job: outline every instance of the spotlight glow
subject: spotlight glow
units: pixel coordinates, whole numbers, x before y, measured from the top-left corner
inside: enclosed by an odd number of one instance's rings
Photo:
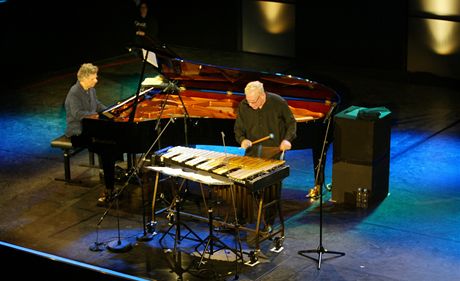
[[[430,37],[428,43],[433,51],[441,55],[446,55],[454,53],[458,50],[460,38],[459,34],[460,30],[460,24],[456,22],[447,21],[441,20],[427,19],[426,22],[429,31]]]
[[[294,15],[292,11],[291,6],[283,3],[263,1],[260,1],[257,3],[261,12],[263,20],[263,26],[265,27],[266,31],[272,34],[278,34],[283,33],[293,28],[294,22],[295,21],[291,19]]]
[[[448,16],[459,15],[460,13],[460,1],[458,0],[422,0],[423,11],[436,15],[441,16]]]

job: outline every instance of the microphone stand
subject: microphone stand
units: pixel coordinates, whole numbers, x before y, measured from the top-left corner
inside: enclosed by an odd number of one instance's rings
[[[137,240],[140,241],[150,241],[153,237],[153,236],[157,234],[155,231],[156,223],[155,221],[151,221],[147,226],[146,221],[146,214],[144,196],[144,190],[143,185],[141,182],[142,191],[143,218],[143,233],[137,236]],[[174,122],[174,118],[172,116],[165,126],[152,144],[144,155],[140,159],[136,167],[136,168],[133,172],[133,174],[137,172],[144,163],[145,161],[145,157],[150,154],[153,148],[156,144],[164,132],[171,122],[175,123]],[[140,182],[139,178],[136,173],[136,176],[139,182]],[[146,226],[150,230],[147,232]]]
[[[323,257],[323,254],[332,254],[339,255],[335,257],[340,257],[345,255],[345,252],[330,251],[324,248],[322,240],[322,236],[323,232],[322,233],[323,219],[323,188],[324,187],[320,186],[319,198],[320,202],[320,208],[319,241],[319,245],[316,249],[304,250],[298,251],[299,256],[300,255],[311,259],[318,262],[317,269],[320,270]],[[332,117],[331,114],[335,106],[334,103],[325,118],[327,119],[327,125],[323,143],[321,154],[318,165],[318,168],[316,172],[315,181],[315,186],[317,185],[319,180],[320,170],[324,169],[322,162],[326,154],[326,149],[327,138]],[[315,253],[319,256],[317,259],[306,255],[309,253]]]
[[[131,249],[132,245],[131,244],[121,240],[120,234],[119,217],[119,198],[120,192],[117,192],[110,202],[110,204],[97,224],[97,227],[99,227],[105,217],[108,213],[112,206],[113,200],[115,199],[117,207],[117,219],[118,239],[108,243],[107,248],[115,252],[125,252]],[[138,102],[140,89],[141,87],[142,79],[144,75],[148,53],[148,49],[144,57],[143,64],[140,79],[133,103],[132,109],[129,116],[128,122],[133,122],[135,115]],[[96,251],[101,250],[97,247],[101,244],[96,242],[89,250]],[[122,187],[120,191],[124,190],[124,188],[128,185],[131,175],[126,183],[123,187]]]
[[[155,129],[158,131],[160,120],[168,99],[170,92],[177,94],[182,105],[184,110],[184,129],[185,145],[188,146],[188,137],[187,120],[189,116],[187,109],[182,98],[180,94],[180,89],[177,87],[176,82],[168,81],[168,84],[162,92],[166,92],[166,96],[163,103],[162,102],[161,108],[156,124]],[[130,113],[129,119],[131,123],[133,121],[138,101],[138,95],[145,70],[145,66],[148,58],[149,51],[147,48],[144,58],[140,81],[138,85],[138,89],[136,93],[136,98],[133,105],[133,109]],[[165,45],[167,44],[162,44],[161,48],[154,48],[162,54],[168,57],[173,56],[171,57],[179,58],[177,54]],[[155,46],[158,46],[157,42],[150,37],[149,35],[144,36]],[[159,67],[155,67],[159,73],[160,73],[165,77],[160,68]]]
[[[99,251],[103,251],[103,248],[101,247],[104,243],[103,242],[99,242],[99,225],[97,225],[96,232],[96,241],[88,248],[92,251],[98,252]]]
[[[184,131],[185,145],[188,146],[188,128],[187,124],[189,115],[187,109],[183,100],[180,93],[180,89],[177,87],[176,82],[174,82],[168,81],[168,85],[162,92],[166,92],[166,96],[162,104],[155,128],[157,131],[158,129],[161,117],[167,102],[170,92],[173,93],[177,93],[179,99],[183,107],[184,111]]]
[[[175,121],[172,117],[170,119],[143,157],[140,158],[136,166],[131,173],[122,188],[119,189],[115,194],[113,198],[110,202],[104,213],[101,217],[97,224],[98,228],[112,207],[114,201],[116,202],[117,216],[117,224],[118,236],[117,240],[112,241],[108,243],[107,248],[114,252],[126,252],[132,248],[131,244],[121,240],[120,232],[119,215],[119,198],[121,194],[128,185],[134,174],[137,177],[139,182],[140,182],[137,172],[145,161],[145,156],[149,154],[155,145],[170,123]],[[143,241],[147,241],[151,240],[156,233],[147,233],[145,220],[146,214],[145,208],[143,184],[141,184],[142,191],[143,219],[143,234],[138,236],[138,240]],[[93,251],[93,249],[98,250],[95,246],[89,248]],[[100,245],[96,241],[94,245]]]
[[[139,94],[141,87],[143,77],[145,72],[146,64],[148,56],[149,51],[147,49],[143,61],[143,63],[140,78],[138,85],[138,86],[133,104],[133,107],[130,113],[128,122],[133,122],[135,115],[138,103]]]
[[[166,92],[166,96],[161,105],[160,112],[156,121],[155,130],[158,131],[159,126],[162,115],[164,110],[167,103],[168,98],[170,93],[169,89],[172,83],[170,82],[168,82],[168,84],[162,91],[162,92]]]

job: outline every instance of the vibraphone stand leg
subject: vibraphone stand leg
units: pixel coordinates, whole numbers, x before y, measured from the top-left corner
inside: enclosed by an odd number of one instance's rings
[[[345,253],[341,252],[334,251],[330,251],[324,248],[322,240],[323,211],[323,188],[324,187],[320,186],[319,198],[320,202],[320,208],[319,206],[320,211],[319,240],[319,246],[315,249],[298,251],[298,254],[316,261],[318,262],[317,269],[320,270],[323,257],[323,254],[333,254],[338,255],[335,257],[340,257],[345,255]],[[319,178],[322,168],[322,162],[327,152],[325,148],[326,146],[328,133],[330,125],[331,119],[331,113],[335,106],[331,106],[329,113],[326,117],[327,121],[327,125],[325,134],[322,149],[321,156],[319,159],[318,170],[317,168],[315,179],[315,187],[318,183]],[[316,259],[307,255],[305,255],[309,253],[316,253],[319,257]]]

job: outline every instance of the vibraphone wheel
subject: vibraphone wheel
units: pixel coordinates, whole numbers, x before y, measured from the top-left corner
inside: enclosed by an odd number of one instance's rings
[[[277,250],[281,249],[283,245],[284,239],[283,237],[275,237],[273,242],[274,244],[275,250]]]
[[[250,251],[248,255],[249,259],[249,262],[245,263],[252,266],[256,265],[259,262],[258,251]]]

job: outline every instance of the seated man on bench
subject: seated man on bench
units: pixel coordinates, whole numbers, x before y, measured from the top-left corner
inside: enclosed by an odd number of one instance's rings
[[[66,118],[66,123],[67,125],[65,135],[71,138],[72,145],[75,147],[81,147],[81,139],[78,138],[82,132],[81,121],[85,116],[96,114],[104,110],[107,107],[99,101],[96,95],[96,91],[95,86],[98,81],[97,77],[98,71],[98,67],[90,63],[82,64],[77,73],[77,81],[70,89],[65,100]],[[104,178],[107,190],[102,194],[98,200],[98,205],[104,205],[109,199],[114,187],[114,175],[108,175],[104,174]],[[100,155],[101,163],[103,167],[109,163],[114,163],[111,161],[104,161],[116,157],[115,155],[107,154],[109,155]]]

